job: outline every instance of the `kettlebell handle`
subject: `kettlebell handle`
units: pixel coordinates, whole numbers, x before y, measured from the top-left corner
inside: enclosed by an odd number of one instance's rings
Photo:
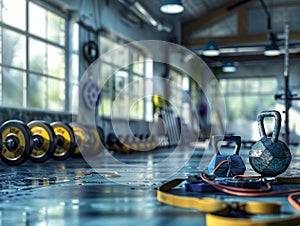
[[[216,154],[220,154],[219,147],[218,149],[218,144],[220,141],[224,141],[231,142],[236,144],[234,152],[234,154],[237,154],[238,156],[241,146],[241,137],[239,136],[234,136],[220,135],[216,135],[212,137],[213,141],[214,149],[215,147]]]
[[[275,122],[274,129],[272,135],[272,140],[273,142],[277,142],[279,137],[281,125],[281,115],[278,111],[274,110],[270,110],[266,111],[263,111],[259,114],[257,118],[259,130],[260,136],[262,138],[267,136],[264,126],[264,118],[267,117],[273,117],[275,118]]]

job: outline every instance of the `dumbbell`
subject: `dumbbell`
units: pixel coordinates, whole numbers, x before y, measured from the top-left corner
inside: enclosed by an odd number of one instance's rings
[[[9,165],[19,165],[23,163],[29,159],[31,154],[33,145],[33,141],[30,130],[27,125],[23,122],[18,120],[10,120],[2,124],[0,128],[1,137],[0,142],[0,146],[1,152],[0,157],[3,162]]]
[[[57,139],[57,143],[56,148],[53,154],[53,159],[58,160],[64,160],[72,156],[76,148],[75,137],[72,127],[66,123],[65,123],[57,121],[53,122],[50,124],[53,129]]]
[[[44,121],[39,121],[35,120],[28,123],[27,126],[29,127],[31,135],[32,135],[33,144],[32,151],[30,156],[30,160],[34,162],[44,162],[50,159],[53,155],[57,145],[57,139],[54,131],[50,124]]]

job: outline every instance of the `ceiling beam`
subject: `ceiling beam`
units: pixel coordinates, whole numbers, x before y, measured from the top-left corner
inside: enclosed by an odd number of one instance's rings
[[[203,56],[200,57],[207,63],[215,63],[216,61],[223,62],[224,62],[229,59],[235,62],[246,62],[253,61],[251,62],[259,61],[264,60],[262,61],[274,60],[278,60],[283,62],[284,58],[284,54],[277,56],[269,57],[271,56],[265,56],[262,54],[252,55],[248,55],[242,54],[244,55],[239,55],[233,56],[235,55],[227,56],[222,55],[215,57],[211,58]],[[300,55],[296,53],[293,53],[289,54],[290,59],[300,59]]]
[[[266,33],[264,34],[251,34],[253,35],[245,34],[241,34],[233,36],[219,37],[213,37],[213,40],[220,46],[225,45],[235,45],[237,44],[242,45],[262,43],[263,44],[268,43],[268,34]],[[183,40],[183,44],[189,47],[203,47],[208,41],[212,39],[211,37],[207,37],[203,38],[199,38],[189,39]],[[298,40],[299,42],[300,32],[291,32],[289,35],[290,41],[293,41]]]
[[[217,44],[221,46],[223,45],[227,46],[241,44],[239,45],[268,44],[268,33],[258,34],[248,34],[247,28],[248,18],[247,18],[249,7],[246,3],[250,1],[259,1],[257,0],[233,0],[229,2],[214,10],[210,11],[203,16],[187,22],[182,25],[182,44],[189,47],[196,48],[200,48],[204,46],[208,41],[213,39]],[[212,37],[207,37],[191,38],[191,34],[195,31],[213,24],[228,16],[232,14],[234,10],[237,14],[237,34],[232,36]],[[290,32],[290,41],[299,41],[300,32]],[[275,7],[290,6],[299,5],[299,3],[295,4],[278,3],[271,6]],[[261,8],[260,3],[255,7]]]

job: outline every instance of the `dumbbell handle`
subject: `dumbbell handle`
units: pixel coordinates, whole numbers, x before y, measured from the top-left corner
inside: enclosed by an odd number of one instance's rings
[[[41,141],[37,138],[35,136],[33,139],[33,143],[36,144],[37,144]]]
[[[15,142],[13,139],[10,138],[2,142],[2,145],[13,146]]]
[[[40,149],[42,147],[43,143],[44,142],[42,137],[38,136],[34,136],[32,139],[33,143],[33,148],[36,149]]]
[[[12,138],[14,137],[8,137],[5,139],[6,140],[2,142],[2,145],[6,145],[7,148],[11,151],[15,150],[16,147],[20,145],[18,145],[18,140],[14,139]]]

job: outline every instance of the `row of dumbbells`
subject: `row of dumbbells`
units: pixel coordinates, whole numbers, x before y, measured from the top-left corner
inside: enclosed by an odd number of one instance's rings
[[[139,151],[148,151],[153,150],[159,147],[167,147],[170,145],[166,136],[157,136],[153,135],[151,136],[148,134],[134,134],[118,135],[118,136],[114,133],[109,133],[107,137],[106,143],[105,145],[107,149],[115,152],[126,153],[134,152]]]
[[[44,162],[50,159],[60,160],[64,160],[71,157],[81,157],[81,149],[85,148],[91,153],[96,152],[104,138],[103,130],[99,127],[92,127],[88,128],[79,124],[71,123],[70,124],[57,121],[56,122],[48,123],[44,121],[37,121],[39,120],[32,121],[27,124],[19,120],[8,120],[0,126],[0,157],[3,162],[9,165],[20,165],[29,159],[33,162]]]

